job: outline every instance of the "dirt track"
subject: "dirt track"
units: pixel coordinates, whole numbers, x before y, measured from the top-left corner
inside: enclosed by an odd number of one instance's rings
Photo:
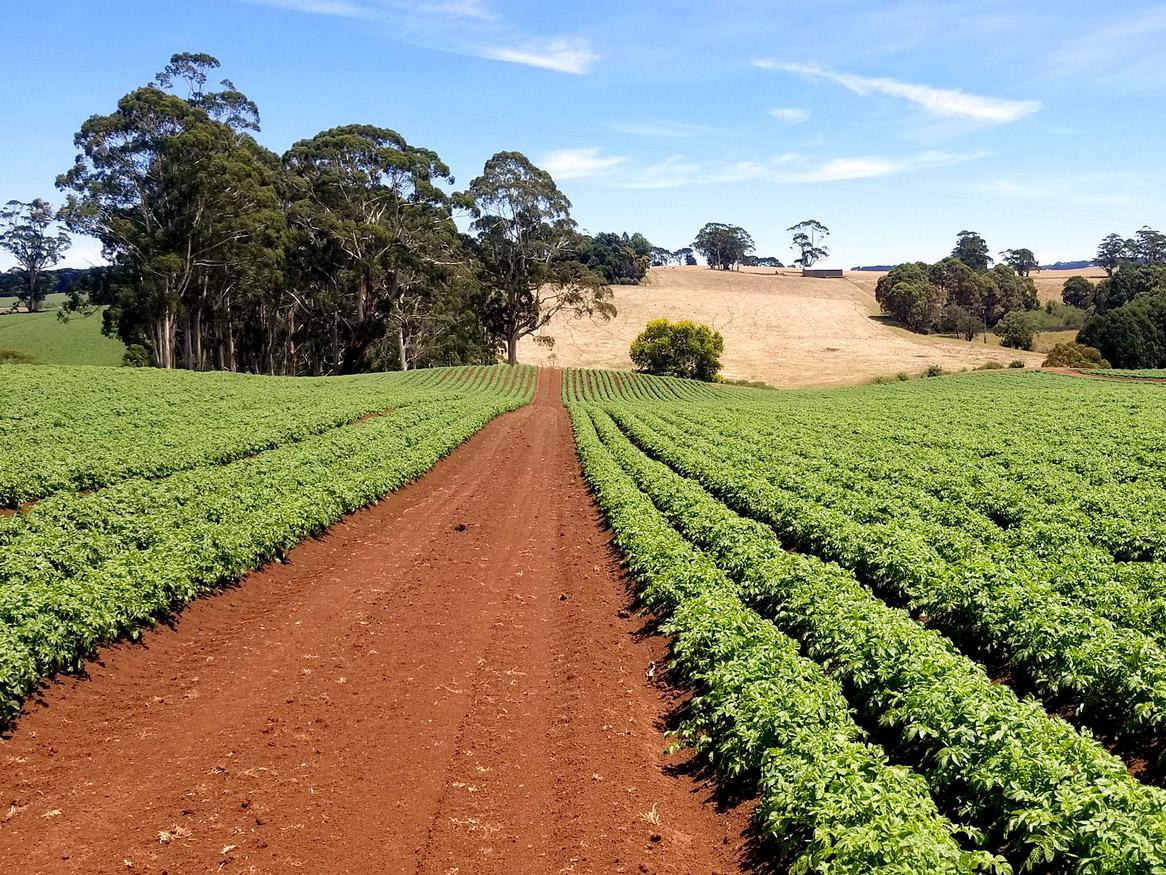
[[[609,554],[608,539],[579,475],[556,372],[542,371],[536,403],[496,420],[423,479],[292,552],[289,562],[250,576],[240,586],[191,605],[172,628],[149,633],[142,644],[108,648],[86,677],[53,683],[0,743],[0,872],[39,872],[729,872],[741,866],[745,811],[716,812],[709,787],[673,771],[678,758],[664,758],[661,724],[676,695],[645,671],[665,659],[664,643],[627,612],[625,582]]]

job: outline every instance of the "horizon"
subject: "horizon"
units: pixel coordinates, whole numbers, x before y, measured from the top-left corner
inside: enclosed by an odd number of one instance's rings
[[[6,102],[12,121],[0,137],[0,200],[62,199],[53,182],[73,161],[72,136],[89,115],[109,113],[123,94],[149,81],[176,51],[205,51],[220,59],[220,73],[258,103],[264,124],[256,140],[278,153],[324,129],[354,122],[388,127],[442,156],[462,188],[494,152],[517,149],[550,173],[574,205],[573,216],[583,230],[638,232],[670,251],[687,245],[707,220],[741,224],[757,241],[756,255],[793,260],[787,226],[813,216],[831,228],[829,268],[936,260],[948,254],[963,228],[982,233],[993,251],[1030,247],[1042,264],[1090,259],[1104,235],[1164,225],[1166,182],[1155,161],[1161,89],[1166,85],[1166,4],[1130,3],[1116,16],[1083,3],[983,4],[972,14],[956,4],[830,2],[796,26],[811,38],[780,43],[797,11],[790,5],[780,17],[764,4],[740,1],[710,25],[694,4],[669,4],[666,21],[652,4],[593,3],[586,12],[495,0],[216,0],[194,7],[156,9],[137,0],[103,5],[99,16],[81,0],[64,0],[52,9],[24,7],[9,12],[9,35],[0,64],[13,88]],[[61,267],[100,263],[97,241],[78,237]]]

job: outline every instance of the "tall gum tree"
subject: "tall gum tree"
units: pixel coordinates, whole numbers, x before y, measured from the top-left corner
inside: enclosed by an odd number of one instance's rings
[[[48,202],[39,198],[30,202],[10,201],[0,210],[0,246],[12,255],[24,276],[23,289],[17,296],[30,312],[37,312],[47,293],[43,279],[44,271],[56,265],[71,245],[71,240],[66,231],[59,229],[54,234],[51,229],[57,220],[57,214]]]
[[[481,321],[505,347],[508,364],[517,364],[517,342],[543,328],[557,313],[566,312],[578,317],[610,319],[616,312],[610,287],[577,259],[583,240],[570,216],[571,204],[547,172],[537,167],[519,152],[499,152],[487,161],[482,172],[455,201],[473,217],[467,243],[478,259],[478,278],[485,292]],[[553,338],[537,337],[540,342],[553,343]]]
[[[310,267],[326,269],[327,282],[331,284],[334,356],[340,373],[352,373],[363,367],[369,348],[393,328],[398,334],[399,367],[407,369],[413,359],[410,352],[414,336],[432,329],[432,322],[426,322],[426,301],[451,268],[464,261],[453,222],[450,197],[435,184],[439,181],[454,182],[447,166],[430,150],[412,146],[394,130],[367,125],[348,125],[328,130],[295,144],[283,158],[293,190],[290,214],[293,227],[310,254]]]
[[[70,193],[63,213],[70,228],[99,238],[106,258],[133,281],[132,316],[142,325],[141,338],[149,347],[156,366],[174,368],[182,357],[189,368],[201,364],[192,324],[185,322],[181,354],[178,339],[179,321],[193,320],[200,313],[211,275],[241,257],[240,246],[261,228],[266,232],[280,222],[274,172],[279,167],[247,132],[259,128],[254,106],[225,79],[222,92],[204,92],[206,73],[219,65],[211,56],[177,55],[153,83],[124,95],[113,114],[90,116],[74,139],[79,152],[73,167],[58,179],[58,187]],[[185,99],[166,90],[182,80],[189,84]],[[234,369],[233,359],[222,365]]]

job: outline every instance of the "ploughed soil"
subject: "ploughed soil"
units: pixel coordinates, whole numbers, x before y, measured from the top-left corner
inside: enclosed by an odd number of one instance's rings
[[[631,609],[627,586],[578,468],[557,372],[542,371],[535,403],[493,421],[425,477],[294,550],[289,558],[187,608],[172,626],[147,633],[141,643],[107,647],[83,676],[54,681],[0,740],[0,872],[221,872],[396,873],[731,872],[745,866],[747,806],[720,812],[711,786],[678,767],[684,756],[665,756],[664,727],[681,694],[659,680],[667,646]]]

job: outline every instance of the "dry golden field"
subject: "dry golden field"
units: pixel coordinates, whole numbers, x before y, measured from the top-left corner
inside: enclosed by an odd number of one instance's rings
[[[545,332],[556,339],[550,350],[527,337],[519,347],[520,362],[554,366],[630,369],[629,345],[650,319],[688,319],[709,324],[724,335],[723,377],[756,380],[783,387],[818,387],[855,384],[902,371],[917,375],[934,363],[948,370],[975,367],[991,360],[1006,363],[1019,358],[1029,367],[1039,366],[1044,356],[983,343],[917,335],[882,322],[872,291],[879,274],[849,273],[846,279],[804,279],[792,270],[748,269],[737,272],[712,271],[704,266],[653,268],[645,285],[614,287],[618,315],[610,322],[556,318]]]

